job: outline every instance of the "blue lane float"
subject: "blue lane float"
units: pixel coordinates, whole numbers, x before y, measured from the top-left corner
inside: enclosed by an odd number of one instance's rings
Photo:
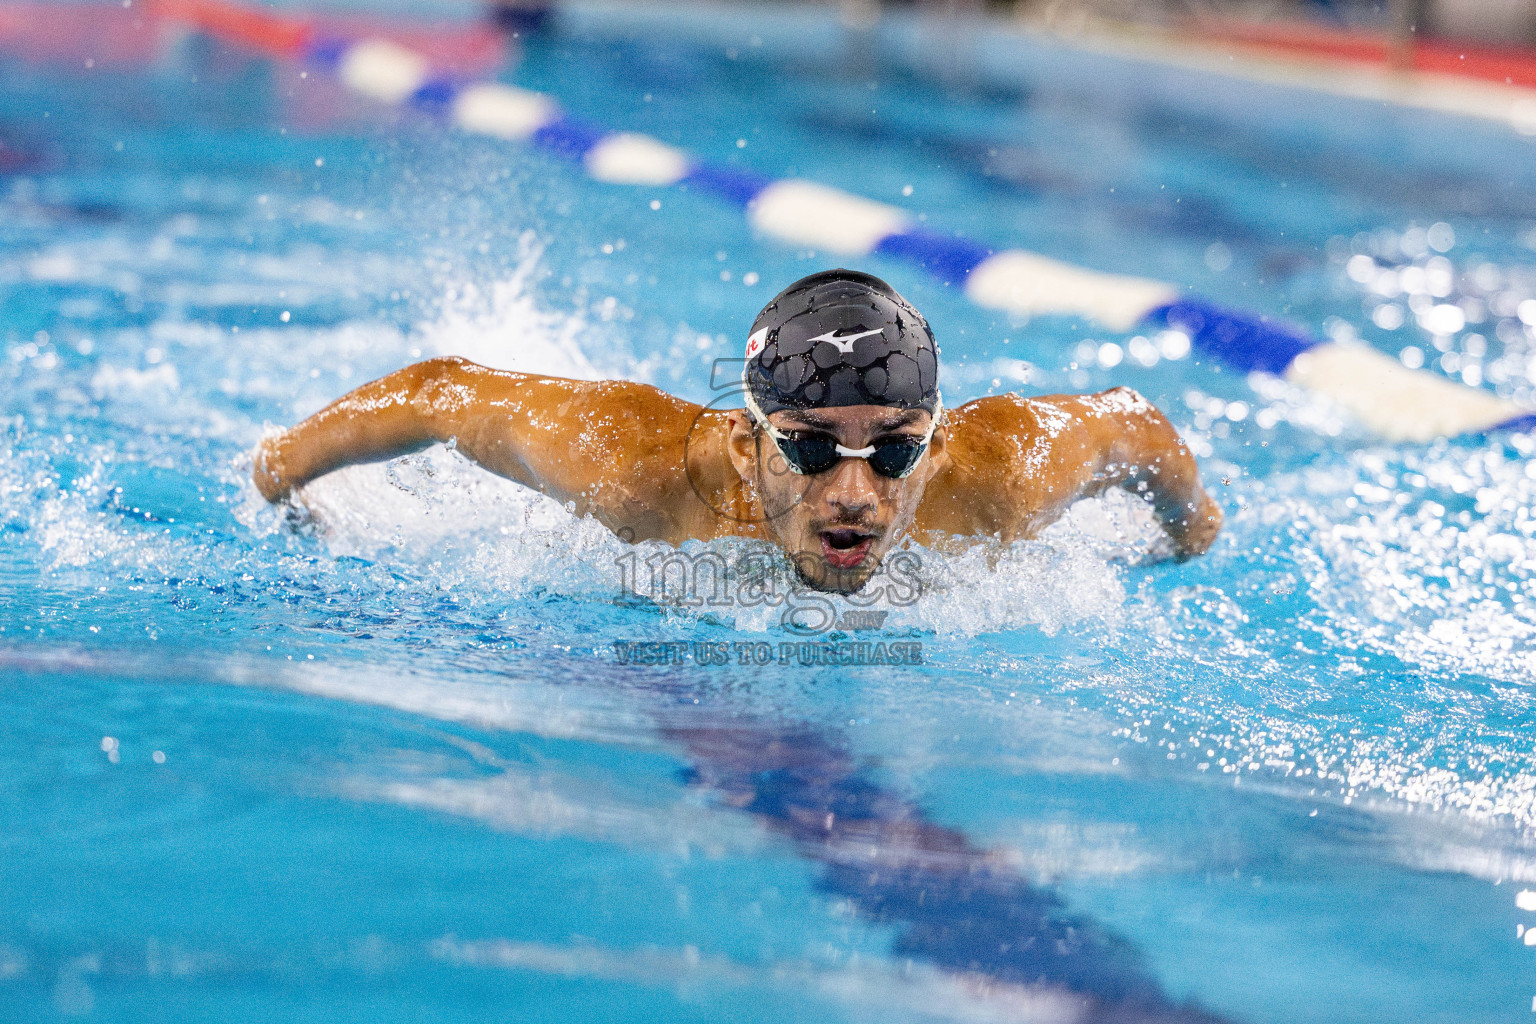
[[[424,57],[391,41],[373,38],[347,41],[326,37],[313,40],[302,51],[312,65],[335,75],[348,89],[386,104],[416,106],[468,132],[528,144],[580,164],[591,178],[613,184],[663,186],[686,184],[741,208],[756,231],[795,245],[843,256],[882,255],[911,263],[943,282],[958,287],[977,305],[1018,316],[1061,315],[1084,317],[1110,330],[1173,329],[1188,335],[1195,350],[1231,371],[1274,374],[1338,403],[1387,440],[1414,441],[1536,425],[1536,412],[1428,372],[1414,370],[1364,344],[1320,341],[1292,324],[1208,302],[1161,281],[1094,271],[1020,249],[994,250],[979,242],[922,228],[906,210],[802,179],[772,179],[731,167],[702,163],[683,151],[643,134],[613,131],[567,115],[546,95],[496,82],[461,82],[435,73]]]
[[[1260,372],[1283,376],[1299,356],[1318,345],[1316,340],[1298,330],[1265,317],[1232,311],[1195,298],[1183,298],[1150,311],[1143,320],[1146,325],[1180,330],[1190,338],[1192,345],[1228,368],[1243,372]]]

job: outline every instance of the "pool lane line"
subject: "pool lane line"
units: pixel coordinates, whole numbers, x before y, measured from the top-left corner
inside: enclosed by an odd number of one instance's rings
[[[1425,371],[1411,370],[1390,356],[1362,343],[1324,342],[1279,319],[1221,306],[1160,281],[1090,270],[1021,249],[995,250],[973,240],[925,229],[906,210],[804,179],[772,179],[730,166],[705,163],[648,135],[610,130],[564,113],[548,95],[496,82],[467,82],[433,69],[426,57],[381,37],[352,40],[324,34],[309,22],[258,12],[219,0],[156,0],[155,11],[214,35],[283,58],[303,60],[331,73],[351,91],[389,105],[415,107],[473,133],[528,144],[582,165],[589,177],[605,183],[655,187],[687,185],[737,205],[755,230],[788,243],[843,256],[885,255],[917,265],[945,284],[959,285],[972,302],[1017,316],[1079,315],[1121,334],[1142,327],[1183,331],[1196,349],[1230,371],[1271,373],[1348,409],[1365,426],[1389,441],[1419,441],[1512,428],[1536,428],[1536,411]]]
[[[873,926],[893,932],[886,963],[899,969],[904,959],[926,964],[964,986],[984,1020],[1026,1021],[1035,1024],[1234,1024],[1194,998],[1168,991],[1143,949],[1107,925],[1069,905],[1054,885],[1032,879],[1015,849],[980,846],[961,830],[935,821],[921,804],[881,782],[879,762],[858,755],[844,730],[753,715],[738,706],[722,706],[697,677],[637,674],[612,662],[582,662],[573,655],[559,672],[580,671],[579,682],[605,694],[618,693],[655,734],[687,752],[678,780],[724,812],[745,815],[785,842],[818,872],[809,883]],[[22,675],[106,676],[131,682],[228,685],[392,709],[407,715],[434,716],[415,701],[382,702],[373,688],[374,676],[328,660],[288,662],[253,655],[152,657],[140,650],[36,650],[0,644],[0,671]],[[494,730],[498,720],[478,718],[472,701],[468,711],[421,730],[441,741],[454,719]],[[406,667],[401,673],[423,692],[429,684]],[[933,1014],[964,1022],[966,1014]]]
[[[1102,28],[1065,35],[1046,26],[1043,30],[1063,47],[1127,59],[1146,61],[1232,78],[1487,121],[1526,135],[1536,134],[1536,90],[1527,81],[1536,64],[1528,60],[1523,68],[1500,68],[1496,60],[1479,61],[1473,73],[1452,73],[1443,57],[1467,51],[1457,46],[1444,46],[1429,59],[1418,59],[1410,71],[1395,71],[1384,61],[1374,66],[1320,44],[1307,53],[1297,44],[1264,45],[1254,40],[1199,31],[1163,32],[1141,27],[1133,33]]]
[[[689,784],[713,794],[720,803],[756,818],[771,832],[791,842],[801,857],[821,867],[816,885],[867,920],[895,929],[892,956],[916,959],[977,984],[978,990],[1016,1007],[1018,1018],[1044,1024],[1229,1024],[1229,1019],[1166,991],[1138,946],[1093,919],[1072,911],[1054,889],[1033,883],[1005,851],[980,847],[959,830],[940,824],[921,806],[879,784],[872,766],[853,755],[843,734],[801,723],[781,724],[733,716],[727,725],[679,718],[662,723],[661,735],[685,748],[694,761],[683,775]]]

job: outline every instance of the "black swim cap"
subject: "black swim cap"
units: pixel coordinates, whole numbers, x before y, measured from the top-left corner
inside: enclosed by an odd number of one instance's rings
[[[886,282],[864,273],[835,268],[797,280],[768,303],[754,321],[748,342],[744,383],[764,414],[790,409],[866,405],[921,409],[932,413],[938,408],[938,348],[927,320]]]

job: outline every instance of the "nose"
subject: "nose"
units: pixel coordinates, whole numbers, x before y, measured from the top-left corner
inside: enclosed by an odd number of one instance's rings
[[[876,486],[875,475],[865,459],[858,458],[843,458],[830,472],[824,500],[839,517],[854,518],[865,516],[875,511],[879,501],[879,492]]]

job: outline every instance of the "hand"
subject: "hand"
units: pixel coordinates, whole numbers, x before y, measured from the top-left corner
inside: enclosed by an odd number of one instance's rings
[[[257,447],[254,457],[253,480],[258,490],[268,502],[276,503],[289,495],[291,488],[283,478],[281,463],[278,447],[283,435],[277,435],[263,440]]]
[[[1174,543],[1176,560],[1183,561],[1204,554],[1214,542],[1220,531],[1224,517],[1220,508],[1210,495],[1202,491],[1199,500],[1180,517],[1164,521],[1164,528]]]

